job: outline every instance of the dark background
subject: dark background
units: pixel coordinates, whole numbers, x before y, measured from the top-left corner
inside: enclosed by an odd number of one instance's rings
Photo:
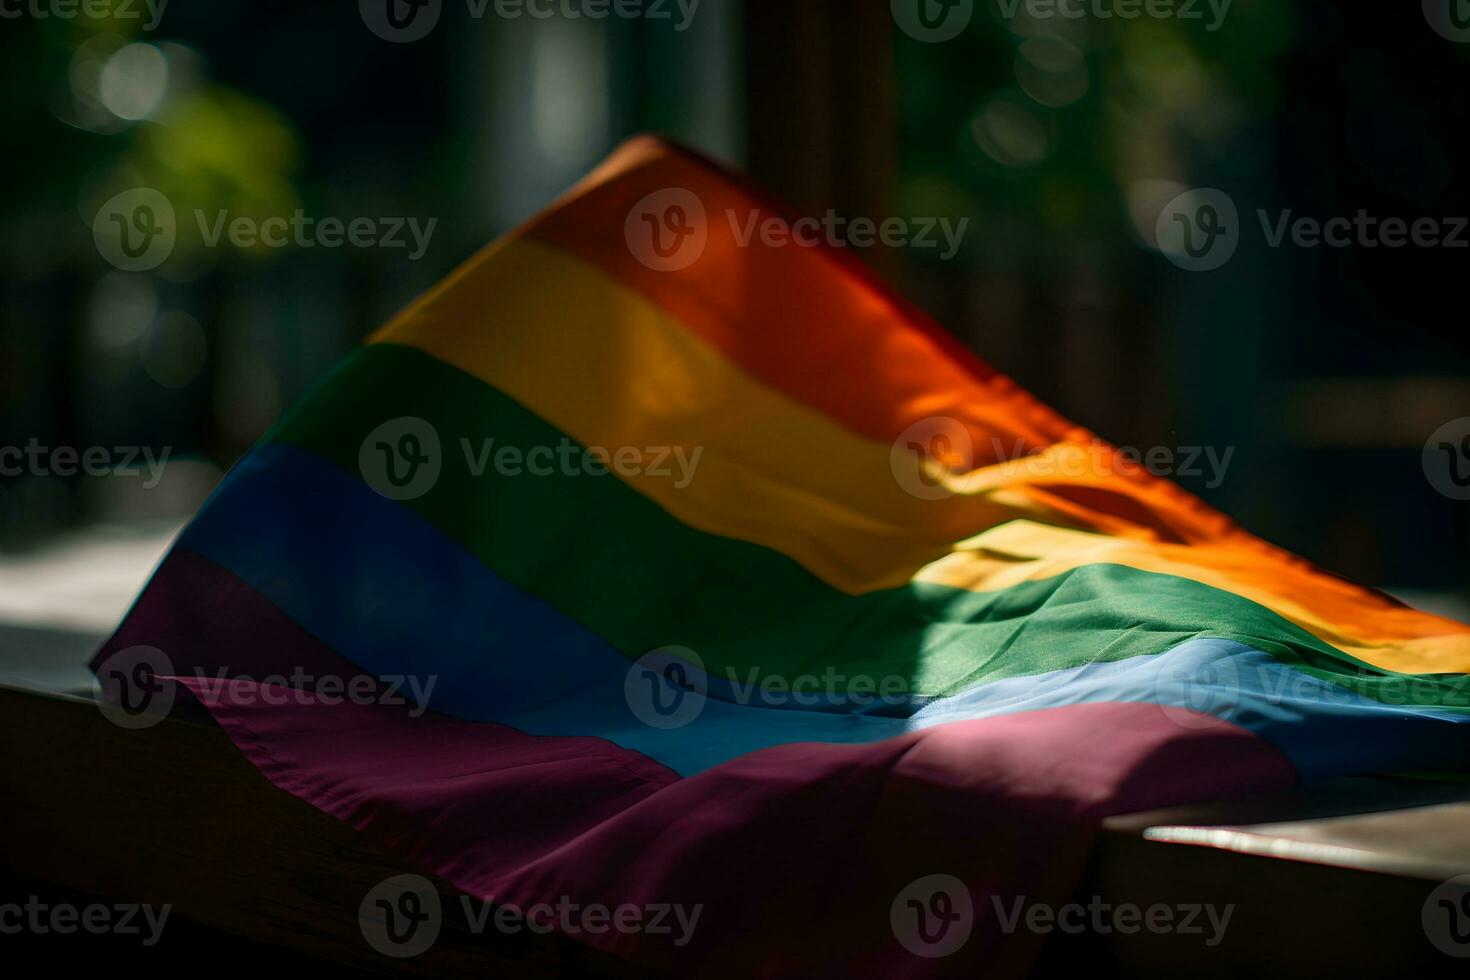
[[[743,169],[805,214],[971,218],[963,250],[949,262],[924,249],[866,251],[876,269],[988,360],[1071,418],[1120,445],[1235,449],[1223,484],[1180,481],[1264,536],[1354,579],[1401,589],[1464,591],[1470,535],[1466,506],[1435,492],[1420,463],[1424,442],[1442,423],[1470,414],[1470,350],[1463,305],[1470,250],[1266,247],[1256,209],[1324,219],[1364,209],[1381,218],[1470,216],[1462,173],[1470,159],[1464,107],[1470,48],[1433,32],[1419,3],[1346,5],[1314,0],[1235,0],[1217,31],[1203,21],[1004,18],[999,0],[977,0],[969,27],[953,41],[926,44],[898,30],[886,0],[702,0],[686,32],[668,22],[474,19],[454,0],[425,40],[390,44],[367,30],[355,3],[172,0],[152,33],[135,20],[0,19],[0,187],[0,445],[171,447],[176,461],[155,491],[118,477],[0,479],[0,546],[17,553],[99,525],[176,522],[189,514],[227,466],[368,331],[494,236],[541,207],[629,134],[658,130]],[[92,243],[91,218],[111,193],[138,185],[162,189],[181,211],[438,218],[428,253],[414,263],[399,249],[178,249],[158,271],[126,274],[109,267]],[[1208,274],[1179,270],[1153,244],[1153,220],[1173,193],[1200,186],[1224,189],[1240,209],[1242,245],[1230,263]],[[168,75],[134,79],[111,61],[128,43],[156,46]],[[143,119],[120,118],[118,104],[148,106]]]

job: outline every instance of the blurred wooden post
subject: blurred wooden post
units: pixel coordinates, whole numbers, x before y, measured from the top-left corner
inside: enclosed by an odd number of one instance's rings
[[[894,27],[887,0],[748,0],[745,10],[748,169],[754,180],[808,215],[821,216],[829,207],[845,218],[866,217],[880,220],[893,214],[893,186],[897,169],[897,98],[892,46]],[[863,258],[892,281],[899,257],[879,246],[864,250]]]

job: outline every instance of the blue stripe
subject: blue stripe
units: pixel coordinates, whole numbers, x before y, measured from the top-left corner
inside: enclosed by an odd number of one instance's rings
[[[920,726],[1091,701],[1154,702],[1186,726],[1208,724],[1201,714],[1233,723],[1270,741],[1290,759],[1305,780],[1355,774],[1432,770],[1463,771],[1470,756],[1470,715],[1447,710],[1386,704],[1283,664],[1270,655],[1233,640],[1198,637],[1160,654],[1092,664],[1034,676],[1009,678],[980,685],[918,711],[912,720]]]
[[[693,685],[716,696],[691,695],[656,672],[646,673],[588,629],[498,577],[477,558],[408,508],[384,499],[353,476],[301,449],[271,444],[240,462],[179,542],[240,577],[336,652],[379,676],[413,674],[437,679],[429,708],[457,717],[506,724],[535,735],[598,735],[688,775],[762,748],[800,741],[848,743],[874,741],[935,724],[1088,701],[1143,701],[1207,712],[1258,733],[1281,749],[1305,776],[1459,767],[1470,757],[1470,727],[1465,716],[1383,704],[1283,665],[1269,655],[1232,641],[1197,638],[1164,653],[982,684],[952,697],[888,710],[821,710],[734,703],[743,693],[728,679],[706,679],[692,669]],[[696,715],[683,727],[663,729],[645,724],[630,706],[629,690],[647,718],[652,696]],[[1182,724],[1198,724],[1196,714],[1175,712]]]
[[[240,462],[178,543],[229,570],[340,655],[375,675],[431,675],[436,681],[428,708],[460,718],[501,723],[535,735],[598,735],[688,775],[758,749],[795,741],[869,742],[903,733],[906,719],[792,710],[756,710],[710,698],[687,728],[659,729],[643,724],[630,708],[623,689],[633,663],[582,625],[498,577],[477,558],[406,507],[387,500],[325,460],[290,446],[270,445]],[[681,697],[665,684],[660,691],[665,702]],[[290,665],[240,665],[244,671]]]

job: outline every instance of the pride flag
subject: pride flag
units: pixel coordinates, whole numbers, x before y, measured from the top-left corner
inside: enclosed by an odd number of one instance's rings
[[[1340,774],[1466,769],[1470,758],[1470,631],[1324,573],[1264,542],[1034,400],[873,281],[847,253],[750,232],[783,212],[714,166],[651,138],[631,141],[545,213],[475,257],[379,331],[238,463],[176,544],[94,666],[114,700],[151,675],[204,706],[267,778],[471,895],[523,909],[542,903],[685,909],[689,928],[581,928],[574,938],[650,968],[735,975],[1024,969],[1038,941],[1005,925],[1014,899],[1066,901],[1103,816],[1237,795]]]

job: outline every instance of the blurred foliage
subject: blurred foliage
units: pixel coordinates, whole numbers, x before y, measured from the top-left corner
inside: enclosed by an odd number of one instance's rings
[[[22,167],[14,156],[8,164],[11,193],[0,207],[9,252],[17,267],[40,273],[74,261],[94,266],[97,257],[85,232],[100,203],[119,191],[138,186],[155,187],[178,206],[180,226],[187,231],[194,211],[257,217],[292,213],[300,198],[295,185],[302,158],[302,143],[291,122],[269,104],[209,79],[205,58],[189,46],[139,36],[140,19],[52,19],[7,22],[0,75],[8,92],[33,92],[40,97],[0,99],[0,122],[10,132],[26,132],[25,161],[48,161],[45,167]],[[142,118],[125,118],[108,108],[107,85],[127,92],[140,84],[118,69],[140,45],[158,52],[149,63],[166,65],[157,97]],[[198,275],[200,262],[222,259],[234,250],[217,250],[214,256],[201,255],[199,235],[184,233],[162,275]],[[64,211],[78,216],[73,235],[57,235],[52,219]],[[31,236],[27,231],[42,220],[52,226],[44,236]],[[53,247],[62,241],[69,247],[60,253]]]
[[[1201,146],[1219,146],[1233,133],[1280,110],[1279,73],[1271,62],[1291,46],[1299,31],[1296,6],[1274,0],[1236,0],[1229,9],[1229,30],[1207,31],[1205,24],[1168,19],[1027,18],[1023,2],[1014,21],[1003,18],[998,4],[976,4],[984,12],[959,39],[938,46],[899,35],[896,54],[900,80],[900,119],[905,178],[900,190],[899,209],[910,214],[974,214],[977,232],[966,243],[973,249],[1004,242],[984,255],[988,266],[1013,266],[1032,257],[1016,245],[1073,251],[1079,241],[1127,234],[1129,185],[1142,180],[1187,180],[1187,156]]]

